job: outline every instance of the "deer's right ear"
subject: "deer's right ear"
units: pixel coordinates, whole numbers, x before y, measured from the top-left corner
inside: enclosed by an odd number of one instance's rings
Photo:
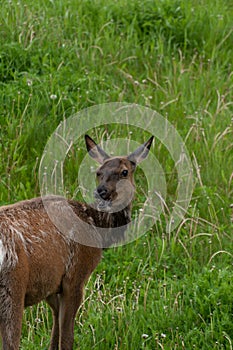
[[[98,163],[103,164],[103,163],[106,159],[110,158],[106,152],[105,154],[105,151],[95,143],[95,141],[87,135],[85,135],[86,147],[89,154],[92,158],[98,162]]]

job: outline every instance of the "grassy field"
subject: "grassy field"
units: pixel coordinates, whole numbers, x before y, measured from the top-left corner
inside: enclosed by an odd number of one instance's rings
[[[178,228],[169,235],[164,234],[166,217],[162,217],[155,227],[134,243],[105,251],[103,260],[88,283],[82,307],[76,319],[75,332],[75,349],[125,350],[158,349],[233,349],[233,226],[230,205],[233,201],[233,60],[233,6],[230,0],[162,0],[158,1],[94,0],[8,1],[2,0],[0,19],[0,156],[0,203],[4,204],[39,195],[38,169],[43,150],[49,136],[61,121],[84,108],[107,102],[129,102],[147,106],[157,111],[171,122],[186,143],[191,158],[194,171],[194,191],[188,212]],[[48,348],[51,326],[51,313],[43,303],[25,311],[21,346],[23,350]],[[166,149],[156,141],[152,149],[167,176],[168,202],[175,196],[176,172]],[[127,135],[128,130],[106,126],[90,133],[99,140]],[[140,130],[133,129],[133,139],[141,143],[144,139]],[[81,143],[78,157],[85,157],[84,143]],[[138,171],[137,181],[143,187],[143,175]],[[143,199],[139,192],[136,198],[135,207]]]

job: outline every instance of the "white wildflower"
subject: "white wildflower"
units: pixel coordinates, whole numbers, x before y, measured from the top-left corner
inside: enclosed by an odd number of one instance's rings
[[[144,339],[146,339],[150,336],[147,334],[142,334],[142,336],[140,336]]]

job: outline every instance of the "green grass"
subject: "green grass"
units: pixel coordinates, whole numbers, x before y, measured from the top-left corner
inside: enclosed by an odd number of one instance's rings
[[[158,111],[174,125],[185,142],[193,164],[195,185],[193,195],[188,212],[179,227],[169,235],[165,234],[166,213],[162,216],[157,225],[139,240],[123,247],[105,251],[103,260],[88,283],[84,301],[76,320],[75,333],[75,349],[169,349],[232,349],[233,334],[232,319],[233,315],[232,272],[233,255],[232,224],[230,205],[233,201],[233,110],[232,106],[233,86],[232,58],[233,54],[232,3],[225,0],[174,1],[170,0],[152,1],[77,0],[63,1],[9,1],[3,0],[0,17],[0,155],[0,203],[4,204],[39,195],[38,169],[43,150],[49,136],[61,121],[84,108],[106,102],[126,102],[142,104]],[[51,326],[51,315],[45,303],[25,311],[22,338],[22,349],[48,349]],[[153,150],[166,175],[169,202],[174,197],[176,189],[176,174],[173,163],[165,147],[156,140]],[[129,130],[112,125],[93,130],[92,135],[99,140],[108,137],[127,137]],[[81,160],[85,153],[84,144],[82,140],[79,154],[71,156],[71,160],[67,162],[67,172],[74,183],[79,165],[73,166],[75,160]],[[132,127],[132,138],[140,143],[146,136]],[[139,170],[136,183],[143,187],[144,178]],[[138,192],[135,207],[143,200],[143,191]]]

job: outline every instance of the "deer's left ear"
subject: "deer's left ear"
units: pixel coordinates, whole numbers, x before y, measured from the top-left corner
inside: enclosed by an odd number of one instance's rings
[[[104,161],[109,158],[108,154],[100,147],[96,144],[94,140],[87,135],[85,135],[86,147],[89,154],[92,158],[98,162],[98,163],[103,164]]]
[[[128,159],[132,162],[136,164],[138,164],[146,158],[149,152],[152,142],[154,138],[154,136],[152,136],[149,140],[139,147],[132,153],[128,156]]]

